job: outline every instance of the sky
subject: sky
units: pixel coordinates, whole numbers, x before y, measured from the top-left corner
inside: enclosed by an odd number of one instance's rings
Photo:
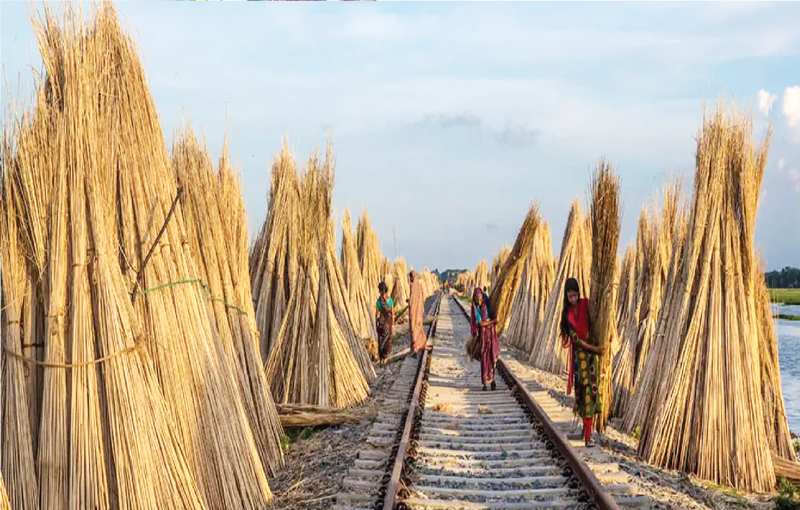
[[[756,242],[770,269],[800,265],[800,37],[800,3],[598,3],[168,2],[118,2],[124,25],[137,41],[168,146],[176,129],[186,119],[204,136],[215,159],[227,132],[230,152],[242,176],[250,233],[254,236],[266,216],[270,164],[285,135],[301,161],[316,147],[323,149],[330,126],[336,162],[334,205],[338,219],[345,206],[357,217],[366,207],[387,256],[397,252],[416,268],[474,268],[480,259],[491,259],[503,243],[511,245],[530,205],[536,202],[551,228],[554,251],[558,252],[572,198],[579,196],[585,209],[591,172],[600,156],[606,156],[620,176],[623,211],[620,251],[634,241],[639,213],[661,190],[671,175],[683,177],[684,189],[691,188],[697,132],[706,104],[712,107],[721,93],[752,111],[756,141],[761,141],[771,125],[771,145],[757,222]],[[41,60],[27,16],[42,4],[0,1],[0,58],[4,83],[2,106],[31,98],[34,72],[41,72]]]

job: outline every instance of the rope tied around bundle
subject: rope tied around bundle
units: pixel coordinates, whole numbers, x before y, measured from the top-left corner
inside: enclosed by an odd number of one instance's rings
[[[4,345],[2,350],[12,358],[46,368],[53,368],[68,369],[84,367],[107,361],[120,355],[129,353],[138,349],[144,342],[137,340],[134,345],[109,354],[97,359],[84,362],[65,364],[45,362],[16,353]],[[145,296],[150,293],[185,284],[199,284],[205,298],[209,301],[222,303],[226,308],[235,310],[242,315],[246,315],[247,311],[236,305],[228,302],[221,298],[211,296],[208,284],[199,279],[186,279],[170,282],[148,289],[138,291],[135,295]],[[7,321],[7,325],[16,324],[21,324],[18,319],[13,321]]]

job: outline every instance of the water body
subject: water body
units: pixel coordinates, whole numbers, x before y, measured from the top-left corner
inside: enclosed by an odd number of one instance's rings
[[[800,436],[800,321],[776,320],[776,327],[778,338],[778,343],[782,388],[790,430]],[[776,313],[796,315],[800,316],[800,306],[775,306]]]

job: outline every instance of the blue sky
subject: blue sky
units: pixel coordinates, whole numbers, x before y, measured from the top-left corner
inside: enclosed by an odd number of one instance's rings
[[[579,195],[585,205],[590,171],[601,154],[618,167],[624,207],[621,249],[634,239],[640,207],[658,193],[670,174],[683,175],[685,188],[692,186],[695,139],[706,98],[713,103],[722,91],[752,109],[758,139],[771,122],[773,138],[758,220],[757,243],[771,268],[800,264],[800,10],[798,3],[418,3],[120,2],[117,7],[138,44],[168,143],[184,116],[203,132],[216,157],[227,125],[230,151],[243,177],[251,233],[255,233],[266,215],[270,163],[285,134],[302,160],[314,146],[322,147],[331,125],[338,172],[333,204],[339,212],[348,204],[355,216],[367,207],[386,254],[394,253],[392,233],[396,228],[398,250],[413,266],[435,268],[470,267],[494,254],[502,243],[512,243],[531,201],[537,201],[552,230],[554,250],[558,250],[572,197]],[[29,3],[0,1],[2,73],[17,97],[30,97],[31,71],[42,67],[28,19]],[[3,107],[10,100],[3,89]]]

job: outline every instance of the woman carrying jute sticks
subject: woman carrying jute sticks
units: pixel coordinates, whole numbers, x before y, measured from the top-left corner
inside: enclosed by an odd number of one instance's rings
[[[584,439],[587,447],[591,447],[595,444],[591,438],[594,415],[602,412],[602,399],[598,390],[599,370],[599,356],[602,352],[602,348],[594,345],[590,342],[589,299],[580,297],[580,288],[577,280],[573,278],[566,280],[564,302],[560,326],[560,332],[562,339],[562,344],[565,348],[569,346],[571,363],[569,369],[567,394],[569,394],[574,383],[575,393],[575,403],[574,412],[583,419],[584,433]]]
[[[480,287],[476,287],[473,292],[470,318],[471,330],[473,337],[479,338],[480,344],[481,377],[483,385],[483,391],[487,391],[487,384],[491,383],[491,389],[496,391],[495,372],[495,366],[500,350],[495,328],[496,321],[490,318],[488,301],[484,292]]]
[[[411,348],[412,356],[416,357],[421,350],[427,345],[427,338],[423,326],[424,304],[425,300],[423,291],[419,277],[413,269],[409,274],[410,284],[410,295],[408,300],[409,326],[411,338]]]
[[[380,365],[385,365],[392,349],[392,342],[394,322],[394,305],[393,300],[388,294],[388,288],[385,282],[381,282],[378,287],[380,294],[379,298],[376,304],[376,327],[378,339],[379,361]]]

